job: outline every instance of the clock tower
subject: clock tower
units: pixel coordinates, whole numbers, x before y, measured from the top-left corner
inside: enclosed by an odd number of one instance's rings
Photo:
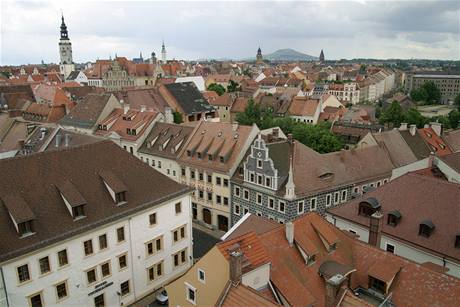
[[[62,15],[62,22],[60,28],[60,39],[59,43],[60,63],[60,72],[66,79],[70,73],[75,70],[75,66],[73,62],[72,55],[72,48],[71,43],[68,36],[67,27],[64,21],[64,17]]]

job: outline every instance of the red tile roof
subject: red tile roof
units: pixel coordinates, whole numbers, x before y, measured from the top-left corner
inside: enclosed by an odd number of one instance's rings
[[[448,146],[441,137],[436,134],[433,130],[432,128],[421,128],[423,129],[419,129],[418,128],[419,134],[429,146],[431,150],[435,153],[440,156],[443,156],[452,153],[452,152]]]

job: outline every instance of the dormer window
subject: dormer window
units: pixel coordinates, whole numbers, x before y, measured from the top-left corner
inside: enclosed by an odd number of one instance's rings
[[[225,162],[225,158],[223,156],[219,156],[220,162],[223,163]]]
[[[399,211],[395,210],[388,213],[387,221],[387,224],[391,226],[396,226],[398,224],[401,217],[401,215]]]
[[[419,227],[419,235],[427,238],[431,235],[435,228],[435,227],[431,220],[426,220],[422,222]]]
[[[126,202],[126,192],[124,191],[122,192],[116,193],[116,203],[118,204]]]
[[[126,203],[126,196],[127,188],[121,180],[111,171],[102,171],[99,173],[102,178],[105,185],[110,195],[117,206]]]
[[[460,249],[460,234],[457,234],[455,242],[455,247]]]
[[[87,203],[86,201],[72,182],[68,180],[66,180],[56,184],[56,186],[62,198],[65,205],[69,212],[72,216],[74,220],[79,219],[85,217],[84,211],[84,207]]]
[[[187,156],[190,157],[192,156],[192,154],[191,150],[187,150]]]
[[[212,154],[208,154],[208,157],[209,161],[213,161],[213,155]]]
[[[201,153],[199,151],[197,154],[198,159],[201,159],[202,157]]]
[[[366,200],[359,203],[359,215],[367,216],[371,216],[373,214],[378,210],[379,210],[381,206],[380,205],[376,198],[371,197],[371,198],[366,199]]]
[[[72,214],[74,218],[75,219],[83,217],[85,217],[84,209],[84,205],[79,205],[81,206],[76,206],[72,208]]]
[[[30,221],[21,222],[23,223],[18,223],[18,231],[21,236],[25,236],[31,234],[33,234],[32,220],[28,220]]]

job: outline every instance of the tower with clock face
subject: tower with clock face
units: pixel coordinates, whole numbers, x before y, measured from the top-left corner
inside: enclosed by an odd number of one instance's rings
[[[73,62],[72,55],[72,48],[70,40],[68,36],[68,33],[66,25],[64,21],[64,17],[62,15],[62,22],[60,28],[60,39],[59,43],[60,63],[60,72],[66,79],[70,73],[75,70],[75,66]]]

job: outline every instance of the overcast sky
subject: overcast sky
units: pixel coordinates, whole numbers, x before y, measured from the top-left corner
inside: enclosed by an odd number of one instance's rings
[[[277,1],[212,1],[204,2],[188,1],[184,2],[138,1],[86,1],[82,0],[50,1],[20,1],[0,0],[1,46],[0,61],[1,65],[47,62],[59,62],[58,46],[61,9],[63,11],[73,48],[73,58],[76,63],[117,56],[137,57],[141,50],[145,58],[153,51],[160,54],[162,38],[164,38],[169,58],[184,59],[213,58],[242,58],[255,56],[259,44],[264,54],[283,48],[290,48],[315,56],[323,49],[327,59],[354,58],[423,58],[460,60],[460,1],[370,1],[366,0],[350,1]]]

